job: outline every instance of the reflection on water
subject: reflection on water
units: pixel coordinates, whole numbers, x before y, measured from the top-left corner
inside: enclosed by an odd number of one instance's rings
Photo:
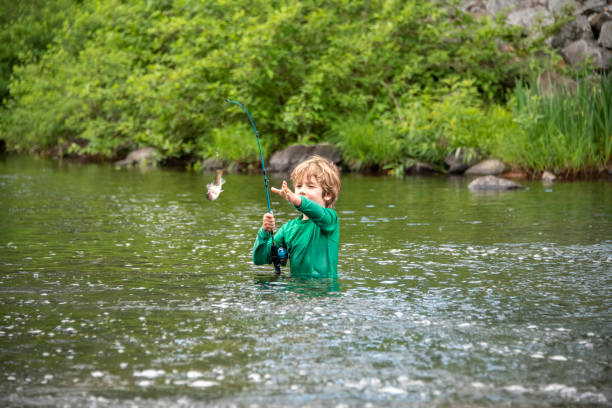
[[[346,174],[337,208],[342,223],[338,281],[299,281],[273,275],[273,267],[251,264],[251,247],[266,206],[260,175],[227,175],[223,195],[213,203],[205,199],[206,184],[212,176],[164,170],[122,171],[103,165],[78,165],[10,158],[0,162],[0,396],[1,405],[98,406],[289,406],[363,406],[370,403],[376,406],[610,406],[612,402],[611,370],[612,308],[612,186],[608,181],[546,185],[526,181],[527,190],[487,195],[470,193],[463,178],[374,178]],[[295,216],[294,209],[282,201],[271,203],[280,223]],[[272,177],[272,185],[280,184],[280,176]]]

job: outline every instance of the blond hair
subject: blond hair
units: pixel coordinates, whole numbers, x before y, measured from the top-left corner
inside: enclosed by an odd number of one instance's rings
[[[325,204],[327,208],[333,208],[338,198],[341,185],[339,170],[334,163],[318,155],[314,155],[297,166],[291,173],[291,180],[294,186],[301,181],[315,178],[323,190],[323,197],[330,195],[329,200],[325,200]]]

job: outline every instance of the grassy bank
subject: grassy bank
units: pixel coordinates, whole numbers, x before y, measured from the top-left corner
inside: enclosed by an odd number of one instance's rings
[[[595,79],[583,78],[579,81],[575,90],[563,89],[552,95],[543,95],[536,86],[529,88],[519,84],[509,104],[517,125],[516,132],[510,137],[498,141],[495,153],[508,162],[534,172],[541,172],[547,170],[569,177],[596,174],[603,168],[610,165],[612,150],[612,77],[604,75]]]

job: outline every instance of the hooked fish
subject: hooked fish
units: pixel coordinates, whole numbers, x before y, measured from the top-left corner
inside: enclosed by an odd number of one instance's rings
[[[208,200],[216,200],[219,196],[222,191],[221,187],[226,181],[222,178],[223,170],[217,170],[216,179],[211,183],[207,184],[207,191],[206,196]]]

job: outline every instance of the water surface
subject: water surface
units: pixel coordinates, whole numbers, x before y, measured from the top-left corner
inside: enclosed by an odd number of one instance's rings
[[[0,403],[4,406],[42,405],[55,406],[426,406],[612,406],[612,182],[598,181],[543,185],[539,182],[523,182],[525,190],[492,194],[472,193],[467,189],[468,179],[440,177],[403,179],[345,175],[337,208],[342,226],[338,282],[271,280],[272,266],[252,266],[251,248],[266,205],[262,175],[228,174],[221,198],[212,202],[205,200],[205,186],[215,175],[166,170],[117,170],[111,165],[84,165],[11,157],[0,162]],[[273,197],[272,204],[279,224],[297,215],[292,206]],[[271,185],[280,185],[281,177],[272,175]]]

